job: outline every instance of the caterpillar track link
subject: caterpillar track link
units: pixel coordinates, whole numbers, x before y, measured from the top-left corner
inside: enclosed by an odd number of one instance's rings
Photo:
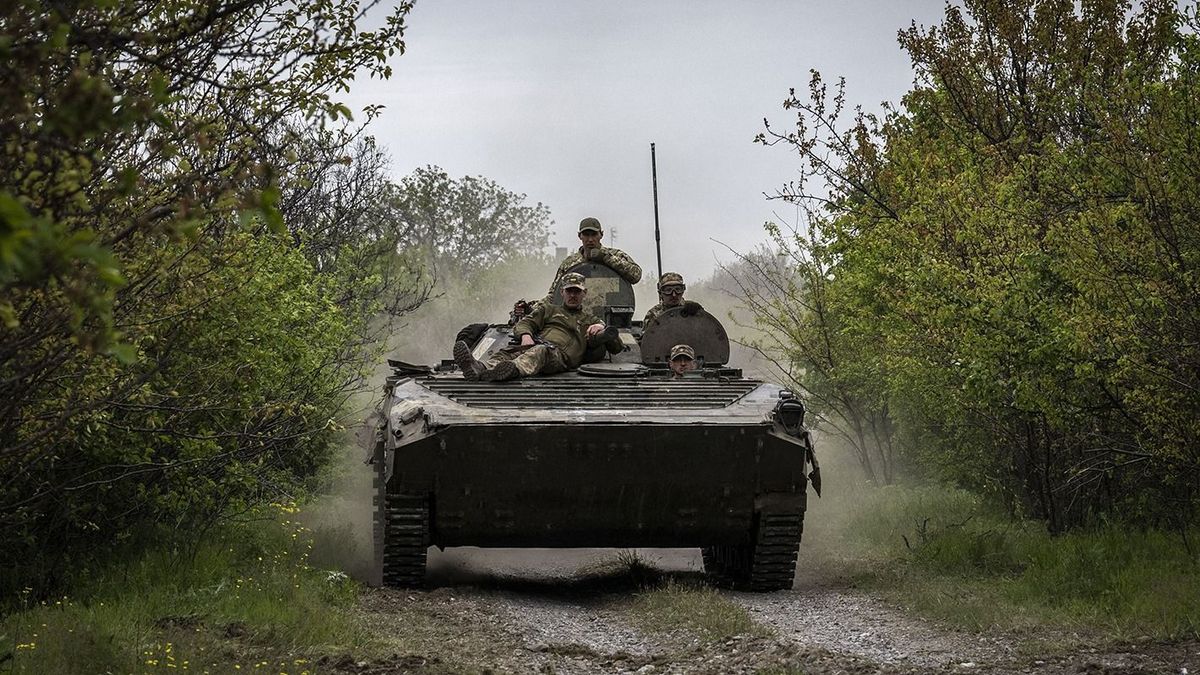
[[[752,544],[719,545],[704,547],[702,553],[706,572],[714,583],[723,587],[760,592],[790,589],[793,585],[796,561],[803,530],[803,512],[792,513],[758,514]]]

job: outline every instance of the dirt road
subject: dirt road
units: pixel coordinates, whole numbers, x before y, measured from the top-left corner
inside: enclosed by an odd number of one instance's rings
[[[452,550],[431,553],[431,590],[416,592],[374,590],[364,599],[363,612],[378,629],[396,637],[396,656],[375,662],[331,661],[324,665],[336,671],[362,673],[423,672],[686,673],[1076,673],[1198,673],[1200,644],[1082,645],[1047,649],[1043,636],[979,635],[953,630],[922,620],[854,588],[826,570],[806,569],[804,557],[792,591],[763,594],[709,591],[703,610],[748,615],[753,627],[735,635],[705,634],[670,621],[646,621],[646,572],[630,571],[628,555],[609,550]],[[702,565],[697,550],[639,550],[639,559],[652,567],[653,583],[700,588]]]

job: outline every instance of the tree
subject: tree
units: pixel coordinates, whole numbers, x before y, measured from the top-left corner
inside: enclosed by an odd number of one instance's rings
[[[418,169],[400,181],[391,200],[392,216],[403,229],[401,240],[404,246],[424,251],[434,276],[457,276],[488,269],[505,259],[516,257],[545,257],[552,224],[548,208],[539,202],[532,206],[525,204],[526,195],[511,192],[487,178],[467,176],[456,180],[437,167],[431,166]]]
[[[1195,519],[1200,433],[1200,314],[1195,285],[1200,243],[1194,223],[1197,177],[1194,124],[1197,102],[1197,19],[1168,2],[1076,4],[1060,0],[972,1],[949,7],[941,25],[903,30],[899,37],[918,75],[914,89],[879,117],[857,111],[847,128],[839,126],[845,103],[840,85],[832,99],[816,73],[806,101],[792,93],[783,106],[798,113],[795,130],[766,129],[759,141],[795,149],[805,161],[801,179],[780,189],[779,198],[805,206],[819,238],[785,242],[786,249],[826,262],[830,307],[853,362],[881,364],[871,399],[896,419],[898,437],[943,475],[1007,500],[1014,510],[1042,517],[1055,532],[1102,515],[1184,525]]]
[[[0,222],[0,529],[7,545],[0,555],[0,587],[48,591],[93,558],[168,527],[185,539],[215,517],[256,502],[296,493],[328,456],[340,405],[361,375],[363,325],[383,306],[370,295],[421,296],[402,274],[382,276],[398,258],[395,250],[360,232],[324,249],[307,248],[320,229],[302,221],[290,232],[281,206],[293,204],[302,182],[324,180],[355,135],[347,109],[333,98],[360,73],[386,78],[388,57],[400,51],[408,2],[397,7],[374,32],[357,28],[366,7],[315,0],[42,3],[23,0],[0,9]]]
[[[842,290],[834,281],[827,253],[819,244],[817,231],[811,228],[807,234],[769,223],[766,228],[774,243],[751,254],[738,254],[737,264],[723,269],[736,286],[736,294],[753,320],[756,337],[749,341],[750,346],[770,359],[794,388],[804,394],[809,415],[816,428],[849,446],[868,481],[877,484],[890,484],[896,479],[898,470],[893,425],[886,402],[875,385],[883,378],[879,356],[866,358],[878,334],[862,335],[843,323],[846,317],[835,294]]]

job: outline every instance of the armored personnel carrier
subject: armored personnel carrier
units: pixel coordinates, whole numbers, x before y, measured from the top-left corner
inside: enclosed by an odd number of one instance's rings
[[[799,399],[780,387],[747,377],[729,364],[730,344],[721,322],[701,310],[688,316],[674,307],[646,326],[634,321],[634,289],[609,268],[587,262],[573,269],[588,278],[588,308],[618,330],[624,350],[570,372],[503,382],[469,381],[449,359],[436,366],[417,366],[393,360],[382,411],[384,418],[371,462],[376,476],[375,550],[383,585],[413,587],[424,583],[427,547],[701,547],[706,573],[722,585],[762,592],[792,587],[810,481],[819,495],[820,475]],[[495,324],[466,330],[479,360],[511,343],[511,324]],[[668,367],[670,349],[684,342],[696,351],[698,369],[674,378]]]

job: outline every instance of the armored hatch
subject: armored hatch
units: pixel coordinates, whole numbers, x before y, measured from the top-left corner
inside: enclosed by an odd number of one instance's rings
[[[691,315],[684,314],[683,306],[668,308],[643,328],[640,344],[642,360],[646,365],[666,367],[672,347],[679,344],[687,344],[692,347],[700,364],[708,366],[723,366],[729,362],[731,344],[722,323],[703,309]]]
[[[604,321],[608,325],[624,328],[630,327],[632,317],[635,310],[635,295],[633,287],[609,267],[596,263],[581,263],[569,269],[567,273],[579,273],[586,278],[587,293],[583,302],[583,308]],[[561,305],[561,296],[552,293],[548,301],[556,305]]]
[[[450,361],[433,370],[396,362],[382,407],[384,418],[373,457],[377,495],[375,535],[379,581],[394,586],[421,586],[428,546],[535,547],[700,547],[707,572],[720,584],[762,591],[791,587],[806,506],[808,481],[819,475],[799,401],[780,387],[745,377],[729,364],[729,342],[721,323],[706,312],[687,317],[671,309],[645,329],[633,321],[634,289],[606,266],[586,262],[572,269],[587,276],[591,310],[619,329],[624,351],[567,373],[498,383],[465,380]],[[690,343],[705,359],[702,367],[679,378],[670,377],[665,358],[672,345]],[[509,343],[510,324],[485,325],[473,347],[480,359]]]

